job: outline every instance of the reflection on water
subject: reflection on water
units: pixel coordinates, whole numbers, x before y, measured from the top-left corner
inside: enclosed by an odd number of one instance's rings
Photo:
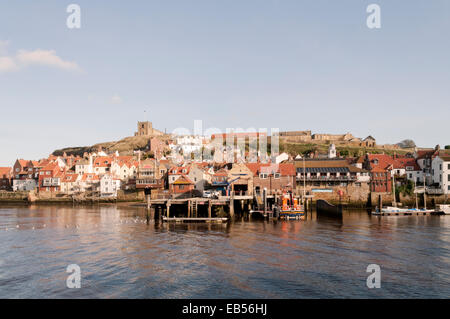
[[[414,298],[431,297],[450,298],[450,216],[373,217],[362,211],[345,212],[340,220],[310,216],[304,221],[271,222],[263,221],[237,221],[231,224],[160,224],[153,221],[147,223],[144,210],[111,206],[91,208],[76,208],[33,206],[29,207],[0,207],[0,298],[81,298],[104,298],[109,297],[132,298],[281,298],[410,297]],[[382,270],[381,289],[367,289],[366,284],[366,266],[373,263],[379,264]],[[81,268],[81,289],[66,289],[66,266],[77,263]]]

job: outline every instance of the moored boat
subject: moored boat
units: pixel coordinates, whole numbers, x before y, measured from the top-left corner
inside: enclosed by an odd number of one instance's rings
[[[293,199],[292,194],[285,194],[282,198],[282,202],[279,213],[279,218],[288,220],[291,219],[304,219],[305,215],[305,211],[303,205],[300,204],[298,198],[294,198]]]
[[[341,217],[342,215],[342,205],[335,205],[331,204],[325,200],[320,200],[319,198],[316,203],[316,208],[317,214],[331,216]]]
[[[441,205],[437,205],[435,212],[439,214],[448,215],[450,215],[450,205],[449,205],[439,204]]]
[[[434,212],[435,212],[435,210],[429,209],[407,208],[401,208],[389,206],[385,207],[384,206],[381,210],[377,207],[375,211],[371,213],[374,215],[402,215],[417,214],[421,215],[422,214],[430,214]]]

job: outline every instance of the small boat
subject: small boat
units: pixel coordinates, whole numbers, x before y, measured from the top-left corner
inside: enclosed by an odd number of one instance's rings
[[[279,212],[279,218],[288,220],[291,219],[304,219],[305,215],[305,211],[303,205],[300,204],[298,198],[293,198],[291,193],[283,195],[282,200],[281,206]]]
[[[401,215],[420,214],[426,214],[435,212],[435,210],[429,209],[408,208],[401,208],[389,206],[385,207],[380,210],[377,206],[376,211],[371,213],[374,215]]]
[[[338,206],[331,204],[324,200],[320,200],[319,198],[316,203],[316,210],[318,214],[323,215],[341,217],[342,215],[342,206],[340,203]]]
[[[435,213],[445,215],[450,215],[450,205],[446,205],[442,204],[441,205],[437,205],[436,210],[435,208]]]

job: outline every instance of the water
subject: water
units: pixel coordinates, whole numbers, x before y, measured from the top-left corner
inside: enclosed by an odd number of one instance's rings
[[[450,216],[396,217],[373,217],[362,211],[345,212],[342,221],[310,218],[306,221],[273,222],[257,221],[243,221],[222,225],[187,224],[169,225],[145,221],[145,211],[141,209],[109,206],[93,208],[36,207],[4,207],[0,208],[0,298],[278,298],[450,298]],[[66,266],[77,263],[81,268],[81,289],[67,289],[66,284]],[[366,267],[373,263],[381,266],[381,289],[368,289]]]

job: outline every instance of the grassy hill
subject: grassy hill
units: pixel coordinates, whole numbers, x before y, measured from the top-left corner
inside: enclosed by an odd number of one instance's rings
[[[134,136],[132,137],[127,137],[121,140],[114,142],[109,142],[99,143],[92,146],[70,147],[54,151],[52,155],[61,156],[64,152],[70,155],[77,155],[82,156],[86,152],[97,152],[100,147],[103,151],[108,152],[113,152],[118,151],[122,155],[132,155],[134,150],[139,150],[143,151],[147,150],[151,136]],[[164,139],[165,137],[161,137]]]
[[[113,152],[117,151],[122,155],[132,155],[135,150],[147,151],[151,136],[131,136],[118,141],[99,143],[91,146],[71,147],[53,151],[53,155],[60,156],[65,152],[69,155],[77,155],[81,156],[86,152],[97,152],[99,148],[107,152]],[[348,156],[352,157],[361,156],[367,153],[383,153],[391,155],[395,153],[401,155],[409,152],[413,152],[413,149],[393,149],[380,146],[373,148],[360,147],[343,145],[336,145],[337,151],[343,156]],[[327,143],[298,143],[283,141],[281,138],[280,143],[280,152],[285,152],[291,155],[296,156],[298,153],[303,155],[318,151],[319,153],[326,154],[329,146]],[[166,135],[157,137],[165,140],[170,138]],[[268,140],[268,150],[270,153],[270,137]],[[248,141],[246,144],[246,148],[248,151]]]

